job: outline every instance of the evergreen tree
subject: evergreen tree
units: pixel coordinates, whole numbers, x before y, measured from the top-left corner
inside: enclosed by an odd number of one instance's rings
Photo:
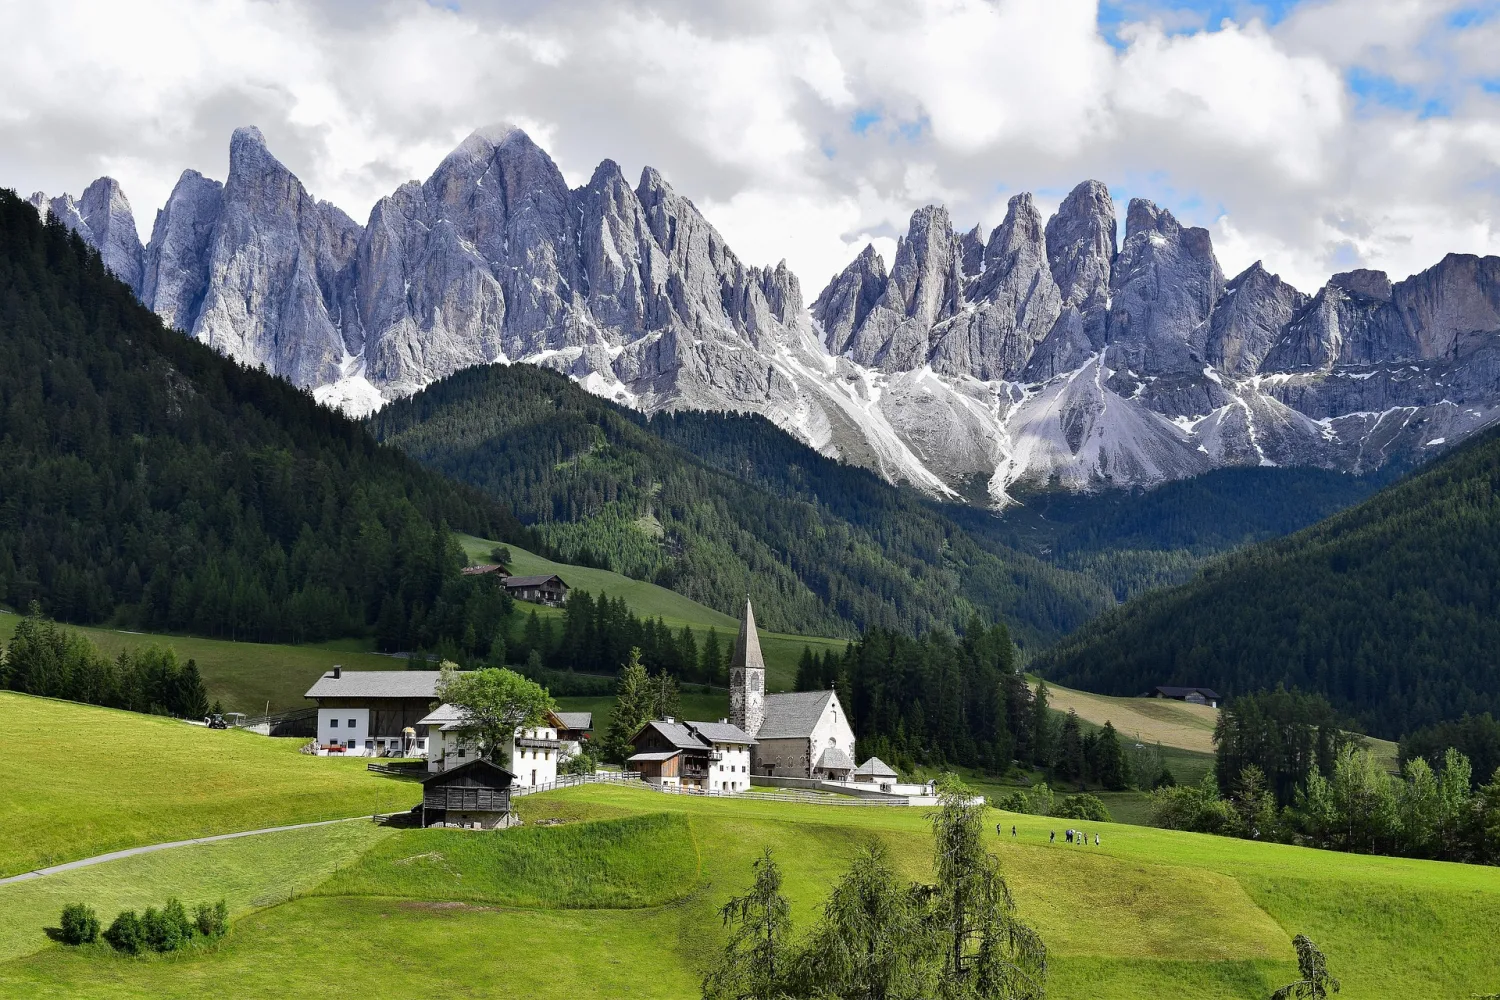
[[[823,689],[823,680],[819,663],[815,659],[809,646],[805,644],[798,664],[794,688],[797,691],[814,691]]]
[[[680,694],[679,687],[675,678],[665,670],[661,670],[650,680],[652,700],[652,718],[659,719],[671,718],[681,720]]]
[[[1096,750],[1097,769],[1097,779],[1107,790],[1120,791],[1130,787],[1130,775],[1128,763],[1120,745],[1116,731],[1108,719],[1098,739]]]
[[[1054,742],[1048,691],[1044,681],[1039,680],[1031,704],[1031,724],[1030,728],[1032,745],[1031,761],[1036,767],[1046,768],[1053,764],[1056,751]]]
[[[1057,774],[1066,780],[1077,782],[1083,779],[1085,772],[1085,758],[1080,724],[1076,711],[1070,710],[1065,718],[1060,731],[1055,767]]]
[[[1328,972],[1326,960],[1322,953],[1305,935],[1299,934],[1294,939],[1294,947],[1297,953],[1300,979],[1282,987],[1272,994],[1271,1000],[1320,1000],[1340,991],[1340,982]]]
[[[721,682],[727,674],[727,667],[724,658],[717,629],[711,627],[703,647],[700,674],[705,683],[715,684]]]
[[[704,1000],[774,1000],[784,995],[784,982],[788,975],[787,941],[791,931],[790,905],[782,891],[782,875],[772,856],[771,848],[766,847],[761,857],[754,862],[755,881],[746,895],[731,898],[720,910],[720,916],[731,935],[719,961],[703,980]]]
[[[634,647],[619,676],[616,699],[603,747],[606,760],[621,762],[632,753],[630,739],[653,717],[654,697],[647,672],[640,659],[640,650]]]

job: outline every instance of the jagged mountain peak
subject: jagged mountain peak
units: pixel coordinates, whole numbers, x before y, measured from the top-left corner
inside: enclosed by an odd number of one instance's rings
[[[1329,284],[1348,291],[1382,301],[1389,301],[1392,296],[1392,283],[1389,277],[1384,271],[1367,269],[1357,269],[1352,271],[1336,273],[1329,280]]]

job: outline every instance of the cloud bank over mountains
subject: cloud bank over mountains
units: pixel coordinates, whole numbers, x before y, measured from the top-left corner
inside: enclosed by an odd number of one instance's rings
[[[16,41],[0,73],[0,182],[19,190],[76,191],[106,173],[130,191],[143,231],[184,164],[217,178],[228,172],[223,136],[252,120],[306,185],[359,220],[382,195],[427,172],[480,121],[514,121],[550,152],[570,185],[585,184],[598,161],[613,156],[632,177],[647,162],[661,169],[749,262],[786,261],[815,289],[873,241],[889,263],[914,208],[942,202],[960,227],[998,225],[1013,194],[1034,190],[1040,216],[1050,216],[1079,177],[1100,177],[1119,200],[1147,196],[1209,232],[1227,274],[1260,260],[1299,288],[1317,289],[1331,272],[1377,267],[1400,279],[1451,252],[1500,253],[1500,10],[1494,3],[1370,0],[1260,4],[942,0],[902,3],[491,2],[354,4],[345,0],[167,0],[144,7],[98,3],[4,4]]]

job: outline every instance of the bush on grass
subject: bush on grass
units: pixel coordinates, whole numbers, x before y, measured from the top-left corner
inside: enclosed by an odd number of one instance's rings
[[[195,923],[197,932],[204,937],[210,939],[216,939],[222,937],[228,930],[228,914],[226,902],[222,899],[216,904],[201,904],[196,908]]]
[[[1055,811],[1054,815],[1060,818],[1094,822],[1111,822],[1111,817],[1105,805],[1097,796],[1087,793],[1080,793],[1067,797]]]
[[[134,910],[127,910],[119,913],[103,936],[113,949],[131,955],[139,954],[145,945],[145,937],[140,919]]]
[[[95,941],[99,934],[99,921],[93,909],[81,903],[74,903],[63,907],[60,923],[60,940],[69,945],[79,945]]]

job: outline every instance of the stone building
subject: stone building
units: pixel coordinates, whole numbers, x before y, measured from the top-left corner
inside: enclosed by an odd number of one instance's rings
[[[765,690],[765,667],[751,605],[748,600],[730,667],[730,722],[757,740],[751,750],[753,774],[784,777],[847,779],[854,769],[854,736],[851,724],[835,691],[819,691],[767,694]]]

